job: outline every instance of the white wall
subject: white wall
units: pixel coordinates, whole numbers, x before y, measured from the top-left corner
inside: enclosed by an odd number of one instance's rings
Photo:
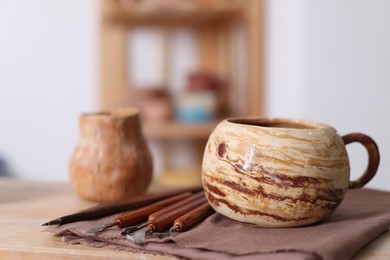
[[[97,57],[96,36],[96,0],[36,0],[32,1],[12,0],[0,0],[0,156],[8,162],[10,169],[15,176],[31,179],[55,179],[67,180],[69,159],[78,137],[78,114],[82,111],[89,111],[95,108],[96,64]]]
[[[305,90],[305,65],[306,61],[305,56],[305,38],[306,34],[305,19],[305,5],[306,1],[302,0],[289,1],[279,0],[268,0],[266,3],[266,34],[265,38],[266,42],[266,89],[265,93],[266,113],[270,116],[297,117],[303,116],[305,108],[304,106]]]
[[[269,69],[267,85],[269,101],[267,113],[271,116],[288,116],[306,118],[331,124],[342,134],[358,131],[372,136],[378,143],[381,154],[381,163],[378,174],[367,186],[390,190],[390,163],[388,159],[390,155],[390,120],[387,114],[390,109],[390,47],[390,1],[384,0],[363,1],[365,0],[295,1],[269,0],[268,5],[268,58]],[[360,145],[348,145],[352,168],[352,177],[357,178],[367,165],[367,155]]]

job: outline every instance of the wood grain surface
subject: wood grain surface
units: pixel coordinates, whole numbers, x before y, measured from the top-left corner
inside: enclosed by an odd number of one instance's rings
[[[61,183],[30,182],[17,180],[0,178],[0,259],[37,259],[41,260],[52,259],[104,259],[108,258],[113,259],[149,259],[153,260],[166,259],[175,259],[164,256],[158,256],[150,254],[140,254],[88,247],[79,245],[70,245],[61,241],[61,238],[50,233],[42,232],[41,224],[52,219],[87,208],[96,204],[79,199],[72,190],[69,184]],[[153,190],[159,190],[154,187]]]
[[[10,179],[0,178],[0,259],[37,259],[41,260],[52,259],[104,259],[108,258],[113,259],[150,259],[154,260],[165,259],[175,259],[164,256],[158,256],[150,254],[144,254],[115,251],[98,248],[94,248],[78,245],[70,245],[62,242],[60,237],[54,236],[52,233],[42,232],[41,224],[52,219],[87,208],[96,204],[79,199],[71,189],[69,184],[65,183],[32,182]],[[386,232],[363,249],[356,257],[356,259],[390,259],[390,232]],[[163,190],[162,188],[152,185],[151,189],[155,191]]]

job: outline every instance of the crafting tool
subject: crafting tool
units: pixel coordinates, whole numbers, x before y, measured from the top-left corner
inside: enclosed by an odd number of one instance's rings
[[[108,223],[102,226],[92,228],[86,231],[89,233],[93,233],[100,232],[110,227],[117,226],[120,228],[122,228],[136,224],[141,222],[147,219],[149,215],[155,212],[176,202],[189,197],[193,194],[189,192],[185,192],[175,196],[162,200],[141,208],[127,212],[117,217],[112,223]]]
[[[188,197],[162,209],[149,215],[148,220],[148,221],[143,223],[139,225],[131,226],[123,228],[121,232],[122,235],[125,235],[133,233],[138,230],[146,226],[156,219],[178,208],[182,207],[187,204],[202,197],[204,197],[204,193],[205,192],[201,191],[192,196]]]
[[[146,239],[150,237],[156,237],[161,239],[162,238],[170,236],[172,233],[177,232],[183,232],[188,230],[201,222],[207,217],[213,213],[214,211],[210,205],[207,201],[202,204],[193,210],[178,218],[173,222],[173,226],[170,228],[168,232],[155,232],[151,235],[147,234],[145,236]]]
[[[199,223],[214,212],[213,208],[210,205],[207,201],[195,209],[189,212],[175,220],[172,227],[170,228],[169,233],[186,231],[192,227]]]
[[[60,217],[45,223],[41,226],[56,225],[61,225],[65,224],[79,221],[96,219],[117,213],[136,209],[167,198],[186,192],[196,192],[202,190],[201,185],[192,187],[176,189],[172,191],[161,192],[157,193],[153,193],[140,196],[127,200],[119,202],[103,203],[97,205],[86,209],[76,213]]]
[[[132,242],[136,244],[142,244],[145,240],[146,234],[150,234],[154,232],[160,232],[165,230],[169,228],[173,223],[176,219],[192,210],[205,202],[207,202],[206,198],[203,196],[181,207],[171,211],[153,220],[143,228],[131,234],[126,235],[127,239]]]

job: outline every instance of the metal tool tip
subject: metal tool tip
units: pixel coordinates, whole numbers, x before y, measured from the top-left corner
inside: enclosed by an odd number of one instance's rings
[[[61,224],[61,220],[59,217],[58,219],[52,220],[48,222],[42,224],[42,226],[57,225]]]
[[[97,233],[103,231],[108,228],[118,225],[118,223],[116,220],[115,222],[109,223],[102,226],[94,227],[87,230],[86,233]]]
[[[99,228],[92,228],[88,230],[87,229],[86,233],[97,233],[103,231],[103,229]]]

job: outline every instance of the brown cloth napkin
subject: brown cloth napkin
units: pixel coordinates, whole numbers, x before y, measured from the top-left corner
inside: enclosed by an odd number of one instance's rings
[[[349,259],[365,245],[384,232],[388,231],[390,226],[390,192],[386,192],[367,189],[349,190],[345,199],[336,211],[326,220],[314,225],[296,228],[286,228],[274,229],[260,228],[234,221],[215,213],[200,224],[189,231],[164,239],[152,239],[145,245],[135,245],[119,234],[119,229],[115,228],[96,234],[87,234],[86,230],[94,226],[109,222],[117,216],[114,215],[93,221],[83,221],[55,227],[49,227],[45,230],[62,236],[63,241],[70,243],[79,243],[95,247],[102,247],[117,250],[122,250],[134,252],[146,252],[156,254],[165,254],[177,256],[182,258],[199,259],[239,259],[243,260],[256,259]]]

